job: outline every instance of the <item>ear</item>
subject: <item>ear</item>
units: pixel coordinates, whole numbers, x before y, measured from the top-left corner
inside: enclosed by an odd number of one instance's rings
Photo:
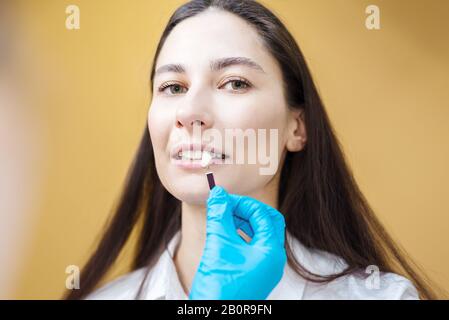
[[[287,138],[286,146],[287,150],[291,152],[297,152],[303,149],[306,143],[307,139],[306,128],[304,118],[304,109],[296,109],[294,110],[290,110],[290,115],[288,121],[288,130],[286,140]]]

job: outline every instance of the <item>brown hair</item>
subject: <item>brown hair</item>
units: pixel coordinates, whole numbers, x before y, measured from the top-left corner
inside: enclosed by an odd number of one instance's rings
[[[287,230],[306,247],[327,251],[344,259],[348,266],[343,272],[329,276],[316,275],[303,268],[293,255],[286,241],[288,262],[298,274],[311,281],[318,282],[327,282],[373,264],[384,272],[394,272],[408,277],[418,289],[421,298],[430,299],[438,298],[422,272],[393,241],[376,217],[360,190],[346,162],[342,151],[304,58],[296,42],[284,25],[271,11],[256,1],[248,0],[193,0],[179,7],[171,17],[162,35],[155,54],[151,74],[151,91],[158,56],[168,35],[180,22],[213,7],[235,14],[251,24],[258,32],[265,46],[277,61],[282,69],[286,100],[289,107],[303,109],[308,136],[307,146],[299,152],[287,152],[282,168],[278,195],[279,211],[284,214]],[[181,227],[181,203],[164,188],[157,174],[151,139],[146,125],[139,147],[127,177],[125,186],[115,213],[95,251],[81,273],[82,284],[81,289],[68,292],[66,299],[79,299],[92,292],[117,258],[140,218],[143,224],[132,266],[132,270],[153,265],[171,238]]]

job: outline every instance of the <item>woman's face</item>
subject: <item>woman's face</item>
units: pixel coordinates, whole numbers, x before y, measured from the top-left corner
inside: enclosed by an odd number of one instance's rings
[[[148,117],[148,124],[154,150],[157,171],[162,183],[170,193],[180,200],[192,204],[204,205],[209,193],[205,172],[210,171],[214,173],[216,183],[232,193],[247,194],[257,193],[266,188],[277,178],[280,170],[287,139],[287,125],[291,116],[286,104],[283,89],[282,73],[276,61],[264,47],[256,31],[243,20],[235,15],[214,9],[210,9],[194,17],[185,20],[175,27],[166,40],[156,63],[156,72],[153,84],[153,95]],[[224,164],[213,164],[208,168],[183,166],[171,156],[177,149],[179,143],[203,143],[210,147],[214,147],[228,156]],[[238,130],[258,134],[257,143],[265,144],[264,156],[270,159],[271,165],[267,164],[267,160],[257,156],[255,163],[248,163],[249,150],[256,151],[255,146],[248,144],[249,139],[245,140],[245,145],[239,147],[235,138],[231,145],[225,139],[227,130],[237,135]],[[203,131],[210,130],[221,134],[222,140],[194,140],[194,125],[197,129],[200,123]],[[253,65],[234,63],[214,64],[218,59],[241,57],[253,62]],[[261,169],[270,166],[276,168],[272,172],[261,174]],[[245,152],[243,164],[235,158],[239,152]],[[184,157],[197,157],[202,153],[194,152],[189,154],[184,152]],[[182,65],[182,68],[160,68],[170,64]],[[271,129],[278,131],[275,139],[269,134]]]

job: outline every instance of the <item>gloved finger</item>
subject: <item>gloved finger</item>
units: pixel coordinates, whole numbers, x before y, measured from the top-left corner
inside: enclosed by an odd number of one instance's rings
[[[208,233],[212,233],[219,234],[223,236],[228,236],[233,237],[236,239],[242,240],[238,234],[235,225],[233,218],[234,205],[233,201],[230,200],[229,195],[226,190],[222,187],[217,185],[210,191],[209,196],[207,200],[207,217],[206,228]]]
[[[284,246],[285,242],[285,226],[286,228],[285,220],[283,214],[274,208],[264,203],[252,198],[248,197],[247,198],[254,200],[267,210],[272,218],[276,234],[282,247]],[[235,194],[229,194],[230,199],[234,202],[234,208],[238,202],[243,196]],[[254,232],[250,225],[248,221],[237,216],[233,213],[236,219],[242,220],[248,224],[247,228],[251,228],[252,235],[250,235],[252,239]],[[249,235],[245,230],[241,229],[246,232],[245,233]],[[242,223],[244,222],[239,222]]]
[[[247,235],[251,238],[254,236],[254,231],[253,231],[249,222],[250,221],[245,220],[234,214],[233,217],[235,225],[237,229],[240,229]]]
[[[272,214],[271,210],[267,210],[267,205],[255,199],[250,197],[232,194],[229,194],[229,198],[231,198],[234,203],[234,214],[244,220],[249,221],[250,225],[254,232],[254,235],[251,241],[252,244],[262,241],[263,242],[275,239],[279,242],[278,236],[278,232],[275,228],[275,224],[272,218]]]

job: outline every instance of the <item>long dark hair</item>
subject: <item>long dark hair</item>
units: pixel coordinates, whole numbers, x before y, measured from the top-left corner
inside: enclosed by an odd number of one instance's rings
[[[327,251],[344,259],[348,266],[343,272],[327,276],[313,274],[304,268],[295,258],[287,241],[286,246],[289,265],[304,278],[316,282],[327,282],[374,264],[383,272],[394,272],[406,276],[414,283],[423,299],[438,298],[423,273],[394,242],[376,217],[360,190],[345,160],[343,152],[316,88],[304,58],[296,42],[284,25],[272,12],[258,2],[250,0],[193,0],[179,7],[171,17],[162,35],[154,57],[151,73],[151,91],[158,56],[168,35],[183,20],[193,17],[211,7],[218,8],[237,15],[255,27],[265,46],[277,61],[282,70],[287,103],[289,107],[303,109],[307,131],[307,146],[299,152],[287,152],[282,168],[278,196],[279,211],[285,216],[287,230],[306,247]],[[93,291],[116,260],[134,228],[140,227],[139,238],[131,270],[153,266],[171,238],[181,228],[181,203],[164,188],[157,174],[152,144],[146,124],[141,141],[128,175],[114,215],[108,224],[104,234],[95,251],[81,272],[82,288],[67,292],[66,299],[80,299]]]

